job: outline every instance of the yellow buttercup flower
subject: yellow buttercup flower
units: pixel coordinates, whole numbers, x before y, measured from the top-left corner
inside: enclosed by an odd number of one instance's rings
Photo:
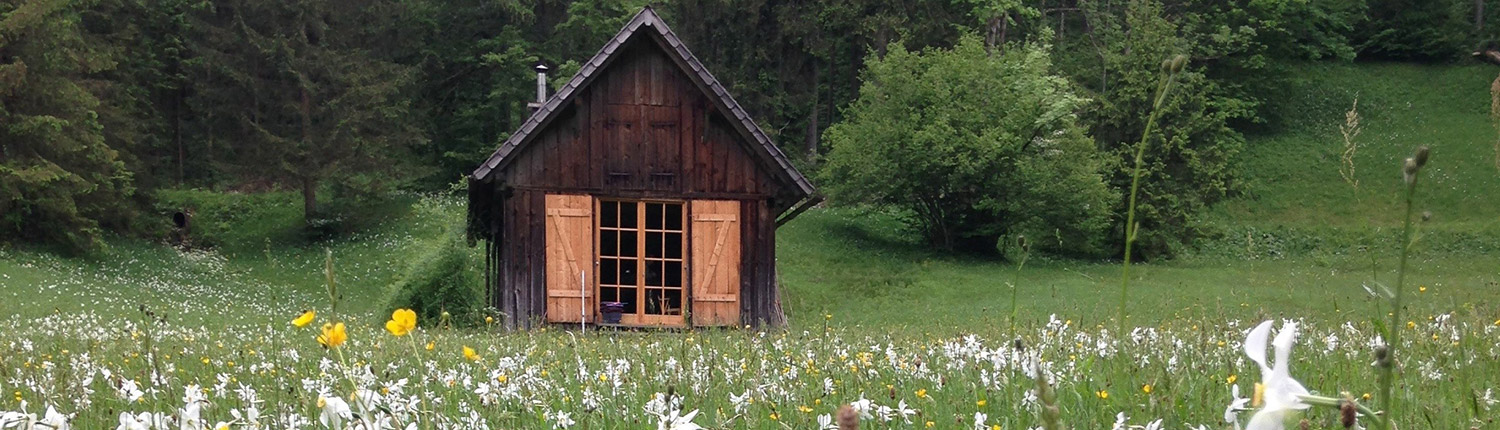
[[[416,327],[416,315],[414,311],[410,309],[398,309],[393,312],[390,320],[386,322],[385,326],[387,330],[397,337],[404,336],[413,331]]]
[[[430,351],[434,350],[435,346],[435,342],[433,341],[429,341],[425,346],[426,350]]]
[[[308,325],[315,320],[315,312],[311,310],[307,310],[298,317],[291,322],[292,326],[293,325],[300,328]]]
[[[463,354],[465,358],[471,361],[476,361],[480,359],[480,357],[474,349],[466,345],[467,346],[463,346]]]
[[[1109,393],[1105,390],[1101,390],[1095,393],[1098,398],[1103,399],[1108,399],[1109,395]]]
[[[317,341],[325,347],[334,348],[343,344],[347,339],[345,324],[341,322],[335,324],[325,323],[322,328],[322,333],[317,337]]]
[[[1229,384],[1234,384],[1237,380],[1237,375],[1231,374],[1226,379],[1226,383]]]
[[[1146,384],[1142,386],[1142,391],[1147,394],[1151,393],[1152,392],[1154,387],[1150,384]]]
[[[986,405],[987,403],[987,401],[982,399],[980,401],[979,399],[976,403],[977,406],[982,407]]]

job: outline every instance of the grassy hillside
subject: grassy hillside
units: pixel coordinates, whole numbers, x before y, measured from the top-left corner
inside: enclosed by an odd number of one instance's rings
[[[1429,167],[1425,169],[1417,204],[1433,213],[1433,220],[1423,227],[1433,236],[1428,245],[1439,251],[1492,252],[1500,241],[1500,182],[1500,169],[1496,160],[1496,130],[1489,124],[1490,86],[1500,69],[1490,65],[1432,66],[1401,64],[1309,64],[1297,68],[1291,85],[1273,102],[1280,120],[1275,123],[1276,133],[1251,135],[1243,159],[1241,193],[1207,215],[1235,245],[1255,246],[1246,236],[1270,235],[1272,240],[1311,243],[1287,245],[1305,251],[1316,245],[1326,249],[1378,244],[1400,225],[1400,163],[1417,145],[1430,145],[1433,156]],[[1346,182],[1339,173],[1344,143],[1338,129],[1357,96],[1363,131],[1355,140],[1359,145],[1354,159],[1357,187]]]

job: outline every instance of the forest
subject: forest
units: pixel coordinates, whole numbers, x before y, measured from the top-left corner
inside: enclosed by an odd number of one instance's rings
[[[826,190],[832,204],[890,208],[935,248],[994,251],[999,238],[1022,234],[1059,236],[1047,250],[1066,255],[1118,255],[1135,145],[1148,142],[1140,192],[1138,249],[1148,257],[1170,255],[1200,234],[1193,220],[1205,207],[1242,191],[1240,155],[1250,134],[1274,132],[1287,121],[1272,95],[1285,87],[1289,69],[1308,62],[1477,62],[1495,55],[1497,6],[1486,0],[832,0],[828,1],[386,0],[252,2],[243,0],[4,0],[0,2],[0,241],[87,252],[108,235],[160,236],[168,223],[155,202],[160,190],[197,189],[242,193],[282,190],[299,192],[308,226],[337,222],[347,204],[405,191],[451,190],[530,114],[537,64],[548,66],[558,87],[642,6],[654,7],[785,151]],[[1164,61],[1183,55],[1172,96],[1159,105],[1156,128],[1145,132]]]

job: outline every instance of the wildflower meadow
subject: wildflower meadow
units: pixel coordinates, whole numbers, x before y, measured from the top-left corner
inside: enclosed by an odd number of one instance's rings
[[[1386,345],[1374,318],[1334,315],[1246,317],[1162,316],[1132,306],[1136,323],[1125,333],[1094,313],[1111,313],[1112,301],[1059,314],[1025,305],[1014,329],[1004,314],[950,330],[882,326],[866,314],[796,312],[793,327],[665,331],[582,330],[560,326],[525,332],[502,332],[480,320],[460,324],[420,321],[409,311],[386,312],[369,305],[367,284],[391,275],[388,267],[370,262],[402,255],[410,230],[353,238],[334,251],[312,250],[279,257],[228,257],[212,251],[135,250],[134,257],[82,265],[40,253],[7,253],[6,306],[14,310],[0,336],[0,409],[3,428],[150,429],[502,429],[516,428],[837,429],[841,405],[862,428],[1024,429],[1028,428],[1173,429],[1290,428],[1305,419],[1309,428],[1344,428],[1342,405],[1358,406],[1351,426],[1376,429],[1380,390],[1376,352]],[[1392,392],[1405,407],[1400,429],[1488,428],[1500,399],[1494,375],[1500,370],[1500,323],[1491,308],[1451,300],[1422,284],[1410,286],[1408,301],[1459,303],[1415,306],[1401,326],[1400,373]],[[425,210],[451,210],[453,203],[427,199],[417,204]],[[325,270],[331,269],[340,292],[330,299]],[[305,282],[278,286],[273,275],[286,273]]]

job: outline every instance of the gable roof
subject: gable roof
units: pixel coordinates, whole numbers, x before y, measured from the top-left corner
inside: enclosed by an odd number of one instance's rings
[[[683,71],[720,111],[750,145],[746,149],[760,159],[762,167],[792,186],[800,199],[811,195],[815,192],[809,181],[790,163],[785,155],[766,135],[747,113],[730,95],[723,86],[686,47],[679,37],[666,25],[649,5],[638,13],[587,62],[582,65],[576,74],[535,112],[484,162],[472,174],[473,180],[484,180],[494,171],[505,165],[510,157],[532,141],[534,136],[547,126],[582,89],[594,81],[601,71],[616,58],[628,41],[639,34],[659,36],[652,38]]]

